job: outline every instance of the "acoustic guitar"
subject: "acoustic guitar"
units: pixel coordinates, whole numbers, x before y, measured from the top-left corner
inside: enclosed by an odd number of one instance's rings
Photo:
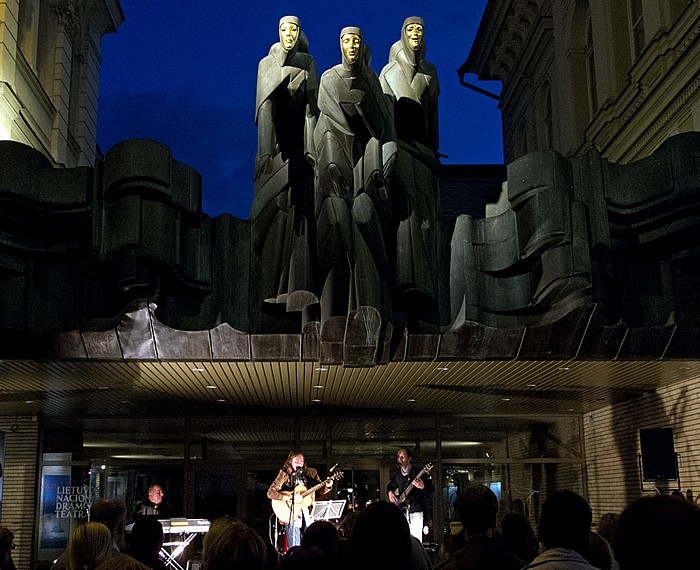
[[[282,524],[286,524],[290,521],[301,516],[303,509],[307,508],[314,503],[315,497],[315,492],[325,485],[329,481],[340,480],[344,475],[343,471],[338,471],[324,481],[308,489],[303,485],[296,486],[293,492],[289,491],[280,491],[286,498],[280,500],[272,499],[271,501],[273,510],[279,520]]]
[[[414,483],[417,479],[421,479],[423,475],[427,474],[432,470],[433,466],[431,463],[428,463],[401,493],[398,488],[393,492],[397,497],[397,503],[401,508],[405,507],[404,503],[406,503],[407,498],[409,494],[414,488]]]

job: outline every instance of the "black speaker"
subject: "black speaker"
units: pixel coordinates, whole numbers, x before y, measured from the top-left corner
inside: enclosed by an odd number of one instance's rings
[[[678,480],[678,469],[673,437],[673,430],[668,428],[639,429],[641,451],[643,480],[648,481]]]

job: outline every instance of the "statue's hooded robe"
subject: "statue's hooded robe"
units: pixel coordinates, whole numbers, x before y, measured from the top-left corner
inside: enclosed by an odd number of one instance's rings
[[[439,220],[439,208],[437,188],[437,153],[439,141],[438,120],[438,106],[439,84],[435,66],[425,60],[425,39],[418,50],[411,49],[406,33],[406,27],[411,24],[419,24],[424,27],[423,18],[413,16],[406,19],[401,29],[401,39],[391,47],[389,63],[383,68],[380,77],[383,90],[394,101],[394,119],[399,148],[399,152],[391,182],[395,221],[398,225],[396,237],[397,246],[395,286],[396,309],[420,319],[436,323],[438,304],[438,247],[437,224]]]
[[[363,41],[359,55],[354,62],[348,61],[343,52],[343,62],[323,73],[318,94],[320,114],[314,137],[318,155],[316,205],[322,297],[321,302],[322,326],[327,317],[343,316],[360,307],[373,307],[385,322],[392,317],[389,289],[391,270],[388,260],[386,237],[391,231],[390,201],[382,182],[382,144],[394,138],[390,106],[376,74],[369,66],[369,51]],[[349,33],[361,36],[361,31],[355,27],[346,27],[341,31],[340,38]]]
[[[279,303],[287,312],[300,311],[318,301],[314,280],[315,236],[313,218],[313,169],[308,159],[313,153],[312,134],[317,115],[318,77],[314,60],[308,53],[308,43],[301,27],[295,45],[287,51],[280,41],[272,46],[268,55],[260,61],[258,69],[256,104],[256,122],[258,129],[258,151],[256,159],[255,195],[251,211],[253,253],[258,256],[258,285],[255,289],[263,308]],[[292,22],[300,26],[298,18],[287,16],[280,20],[280,26],[285,22]]]

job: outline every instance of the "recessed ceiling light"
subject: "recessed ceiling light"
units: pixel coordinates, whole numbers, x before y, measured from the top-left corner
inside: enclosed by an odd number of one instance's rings
[[[196,367],[195,367],[191,369],[193,372],[204,372],[205,370],[204,368]]]
[[[322,401],[319,399],[312,399],[311,402],[314,403],[319,403]]]
[[[214,385],[207,385],[206,388],[209,389],[215,389],[218,387]]]
[[[559,371],[568,371],[572,369],[569,367],[560,367],[556,369]]]
[[[218,402],[225,402],[226,400],[221,398],[216,400]]]
[[[528,385],[527,383],[527,387],[536,387],[537,385],[533,383],[529,383]]]
[[[440,371],[446,371],[450,369],[447,367],[439,367],[435,370]]]
[[[502,398],[501,400],[505,402],[512,400],[509,398]]]
[[[316,371],[323,372],[321,371],[326,371],[329,369],[325,367],[316,367],[315,370]]]
[[[408,398],[407,401],[408,402],[412,403],[416,402],[416,399],[412,398]]]
[[[24,402],[27,404],[32,404],[35,402],[32,400],[28,400]]]
[[[316,389],[322,389],[325,387],[322,385],[314,385],[313,388]]]

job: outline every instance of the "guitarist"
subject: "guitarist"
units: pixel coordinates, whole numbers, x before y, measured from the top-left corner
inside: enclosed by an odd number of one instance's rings
[[[399,469],[392,473],[387,488],[389,501],[405,509],[406,515],[412,535],[422,542],[423,538],[423,515],[430,494],[434,493],[434,487],[429,474],[424,474],[422,478],[417,478],[421,470],[411,464],[411,452],[405,448],[400,448],[397,453],[397,461]],[[398,497],[409,489],[404,502],[400,504]]]
[[[275,500],[288,500],[289,496],[284,495],[282,491],[292,492],[299,487],[308,489],[322,483],[315,468],[306,466],[303,453],[292,450],[277,476],[267,491],[268,498]],[[287,548],[301,544],[301,527],[312,522],[307,520],[309,513],[307,509],[301,509],[301,516],[289,516],[293,520],[280,521],[287,525]],[[333,480],[327,480],[318,492],[319,495],[327,495],[333,487]]]

